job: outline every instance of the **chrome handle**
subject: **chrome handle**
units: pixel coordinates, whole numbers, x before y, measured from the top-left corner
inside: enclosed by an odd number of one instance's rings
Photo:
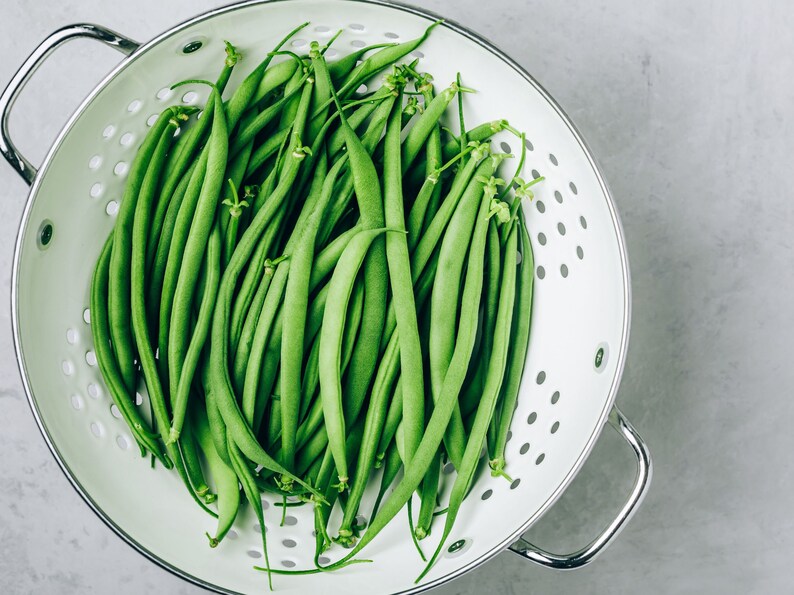
[[[596,558],[616,537],[633,515],[647,493],[652,475],[652,463],[650,453],[646,444],[635,429],[617,407],[613,406],[609,416],[609,423],[629,444],[637,458],[637,476],[629,497],[617,516],[594,541],[585,547],[570,555],[558,555],[547,552],[529,543],[521,537],[518,542],[508,547],[511,551],[527,559],[547,567],[563,570],[579,568],[586,565]]]
[[[50,35],[34,50],[17,71],[0,96],[0,151],[12,166],[28,184],[32,184],[37,172],[36,168],[20,153],[10,138],[8,127],[9,115],[18,95],[41,64],[56,48],[65,42],[77,38],[88,38],[97,40],[128,55],[135,51],[140,44],[109,29],[94,24],[75,24],[61,28]]]

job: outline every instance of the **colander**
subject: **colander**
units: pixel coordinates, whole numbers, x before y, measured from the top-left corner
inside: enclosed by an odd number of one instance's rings
[[[231,87],[296,23],[312,21],[291,43],[298,51],[343,29],[328,58],[371,43],[415,38],[439,17],[419,9],[377,1],[345,0],[251,1],[215,10],[177,26],[143,45],[102,27],[79,23],[54,32],[31,54],[0,97],[2,128],[0,150],[31,188],[17,238],[12,281],[12,320],[17,357],[27,395],[41,432],[65,474],[93,510],[130,545],[168,570],[206,588],[225,593],[260,593],[266,586],[264,575],[251,567],[263,559],[255,517],[244,509],[228,539],[212,551],[203,534],[213,529],[213,520],[193,505],[176,476],[140,458],[129,433],[111,401],[96,364],[90,329],[88,282],[103,242],[113,224],[128,167],[154,116],[169,104],[204,102],[205,88],[169,88],[182,79],[212,79],[222,60],[224,39],[232,40],[245,56]],[[506,456],[512,483],[489,475],[484,461],[442,556],[423,582],[413,584],[423,566],[410,539],[405,515],[399,515],[364,552],[374,563],[357,565],[332,573],[274,578],[280,592],[415,593],[451,580],[507,548],[536,563],[563,570],[588,564],[616,536],[647,492],[651,474],[650,456],[642,439],[613,404],[626,355],[630,313],[629,271],[621,227],[605,181],[582,138],[563,111],[526,71],[488,42],[459,25],[446,20],[414,54],[442,85],[461,70],[466,84],[479,92],[465,96],[467,120],[472,124],[504,117],[528,135],[525,178],[541,173],[547,181],[536,186],[536,200],[525,205],[536,258],[536,288],[529,353]],[[75,111],[37,171],[16,149],[8,135],[7,118],[15,98],[40,63],[59,45],[73,38],[91,38],[118,49],[126,56]],[[589,545],[570,555],[553,555],[525,542],[520,536],[554,503],[579,470],[607,422],[623,436],[637,457],[637,475],[631,494],[615,520]],[[266,496],[270,561],[277,568],[311,568],[313,519],[310,507],[291,507],[283,527],[274,519],[281,515]],[[504,151],[520,151],[516,138],[500,132],[493,142]],[[363,523],[374,499],[370,492],[362,504]],[[431,552],[441,531],[436,529],[426,542]],[[137,402],[147,408],[143,386]]]

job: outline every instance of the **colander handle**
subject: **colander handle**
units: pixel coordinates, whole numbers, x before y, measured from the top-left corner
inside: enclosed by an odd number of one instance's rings
[[[637,458],[637,475],[630,496],[616,517],[597,538],[585,547],[570,555],[558,555],[547,552],[529,543],[522,538],[517,542],[509,547],[511,551],[527,559],[544,566],[560,570],[574,569],[582,567],[594,560],[615,538],[633,515],[648,491],[652,475],[652,462],[648,447],[636,430],[615,405],[609,415],[609,423],[629,444]]]
[[[128,55],[139,47],[138,43],[111,30],[94,24],[74,24],[62,28],[52,33],[34,50],[17,71],[0,96],[0,151],[12,166],[29,185],[33,183],[37,170],[18,150],[10,138],[8,127],[9,115],[18,95],[43,61],[60,45],[72,39],[81,38],[95,39]]]

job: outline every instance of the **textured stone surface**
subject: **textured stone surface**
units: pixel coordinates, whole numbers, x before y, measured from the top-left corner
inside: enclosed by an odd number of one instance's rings
[[[441,593],[749,593],[786,592],[793,581],[794,515],[791,511],[794,395],[794,308],[790,305],[794,283],[794,204],[789,187],[794,143],[794,39],[788,29],[794,13],[791,3],[653,1],[491,2],[432,0],[425,5],[491,38],[535,75],[571,115],[601,162],[623,218],[631,261],[634,306],[631,348],[618,402],[651,445],[656,463],[654,485],[642,509],[615,544],[591,568],[562,574],[535,567],[508,553],[436,592]],[[0,308],[0,410],[0,582],[5,593],[165,593],[186,594],[200,591],[146,561],[117,538],[89,511],[59,471],[38,432],[24,397],[14,360],[8,308]],[[44,0],[3,3],[0,24],[0,82],[5,83],[39,40],[56,28],[75,21],[98,22],[141,40],[217,3],[206,0],[137,1]],[[566,495],[530,533],[532,540],[558,551],[582,546],[615,512],[629,485],[633,462],[620,441],[608,431]],[[59,51],[28,91],[11,126],[26,153],[37,162],[72,109],[118,55],[82,41]],[[26,191],[24,184],[4,163],[0,164],[0,303],[7,303],[13,242]]]

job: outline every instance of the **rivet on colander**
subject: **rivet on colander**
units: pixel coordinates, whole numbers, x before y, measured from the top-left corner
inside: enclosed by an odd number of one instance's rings
[[[53,237],[53,226],[50,220],[44,220],[41,224],[39,230],[38,239],[38,243],[39,249],[43,250],[47,248],[51,241]]]
[[[187,43],[183,46],[182,51],[185,54],[189,54],[193,53],[198,50],[203,46],[203,42],[199,40],[194,40]]]

